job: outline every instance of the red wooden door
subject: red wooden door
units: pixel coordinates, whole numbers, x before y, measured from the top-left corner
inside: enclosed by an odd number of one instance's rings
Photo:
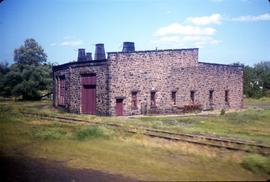
[[[65,104],[65,78],[61,77],[60,76],[59,85],[59,96],[58,105],[64,106]]]
[[[83,85],[82,88],[82,96],[81,100],[82,104],[82,113],[87,114],[96,114],[96,85]]]
[[[116,111],[116,116],[122,116],[123,114],[123,99],[116,99],[116,109],[115,107]]]

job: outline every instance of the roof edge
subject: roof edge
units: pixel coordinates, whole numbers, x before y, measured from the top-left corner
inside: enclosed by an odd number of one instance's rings
[[[140,53],[155,52],[159,52],[174,51],[192,51],[197,50],[198,52],[199,48],[185,48],[183,49],[166,49],[150,50],[144,50],[129,52],[115,51],[111,52],[107,52],[107,54],[125,54],[136,53]]]

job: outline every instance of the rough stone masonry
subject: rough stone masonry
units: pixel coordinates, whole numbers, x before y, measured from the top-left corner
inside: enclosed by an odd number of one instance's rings
[[[97,44],[96,47],[95,57],[92,61],[92,53],[85,53],[85,49],[79,49],[78,57],[78,61],[56,66],[53,67],[53,102],[55,107],[63,107],[69,112],[102,115],[132,115],[156,113],[160,114],[165,113],[174,113],[181,112],[187,108],[199,108],[204,110],[223,109],[233,108],[237,109],[243,107],[243,68],[240,66],[216,64],[198,62],[198,48],[186,49],[178,49],[135,51],[135,47],[133,42],[124,42],[123,49],[121,52],[108,52],[106,59],[104,48],[104,44]]]

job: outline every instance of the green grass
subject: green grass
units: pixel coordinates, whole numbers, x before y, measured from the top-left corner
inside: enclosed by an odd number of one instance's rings
[[[67,113],[52,107],[51,103],[47,101],[37,102],[9,102],[11,101],[0,103],[1,104],[7,105],[16,112],[30,112],[47,114],[53,116],[63,116],[86,120],[90,122],[115,123],[121,124],[123,127],[138,126],[142,126],[167,130],[175,132],[193,133],[215,135],[246,140],[251,140],[263,144],[270,145],[269,132],[270,134],[270,109],[258,110],[250,109],[244,112],[230,113],[225,113],[224,115],[203,117],[194,116],[190,117],[177,117],[167,116],[156,117],[151,116],[136,118],[100,117],[88,115],[82,115]],[[260,100],[252,99],[245,99],[245,103],[249,103],[249,105],[255,105],[261,102],[264,104],[270,104],[270,98],[261,98]]]
[[[241,163],[243,167],[256,173],[266,173],[270,175],[270,156],[266,157],[259,155],[253,154],[244,158],[243,162]]]
[[[96,126],[92,127],[84,128],[75,133],[75,136],[77,140],[84,140],[96,138],[104,138],[109,139],[114,134],[113,130],[103,127],[99,126]]]
[[[183,118],[181,117],[146,117],[140,118],[141,122],[134,119],[134,123],[151,127],[181,132],[187,133],[204,134],[213,135],[238,139],[255,141],[255,142],[267,145],[270,145],[270,112],[269,108],[264,110],[249,110],[241,112],[227,113],[223,115],[211,116],[204,117],[200,116],[192,116]]]
[[[223,116],[195,117],[180,118],[178,117],[151,117],[133,118],[103,117],[71,114],[56,110],[52,107],[50,102],[46,101],[38,102],[12,102],[8,101],[0,103],[0,155],[22,155],[53,160],[62,161],[68,166],[76,168],[88,168],[100,170],[115,174],[120,174],[142,180],[193,180],[264,180],[269,179],[270,175],[268,166],[269,162],[269,158],[255,155],[256,156],[239,153],[231,153],[189,144],[181,143],[176,143],[160,140],[148,138],[140,134],[134,135],[127,134],[101,126],[96,127],[83,125],[62,123],[54,121],[45,121],[38,118],[30,118],[23,115],[21,111],[44,113],[54,115],[65,116],[84,119],[89,121],[102,122],[116,122],[121,124],[125,127],[132,126],[145,126],[189,133],[202,133],[254,140],[266,144],[270,144],[269,139],[269,126],[270,110],[260,110],[258,111],[250,110],[238,113],[227,113]]]
[[[247,108],[252,108],[256,106],[270,106],[270,97],[263,97],[259,99],[251,98],[245,98],[244,101],[244,106]]]

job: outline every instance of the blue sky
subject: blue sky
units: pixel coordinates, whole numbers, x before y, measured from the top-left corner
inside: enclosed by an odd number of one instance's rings
[[[134,41],[136,50],[168,49],[177,48],[188,48],[199,47],[199,61],[228,64],[236,62],[252,65],[260,61],[270,61],[270,4],[268,0],[109,0],[12,0],[4,0],[0,5],[0,61],[13,62],[13,53],[14,49],[22,45],[25,39],[30,38],[36,39],[44,49],[48,56],[48,61],[59,64],[65,63],[77,59],[77,48],[85,48],[86,51],[94,53],[95,43],[104,43],[106,52],[122,50],[122,41]]]

